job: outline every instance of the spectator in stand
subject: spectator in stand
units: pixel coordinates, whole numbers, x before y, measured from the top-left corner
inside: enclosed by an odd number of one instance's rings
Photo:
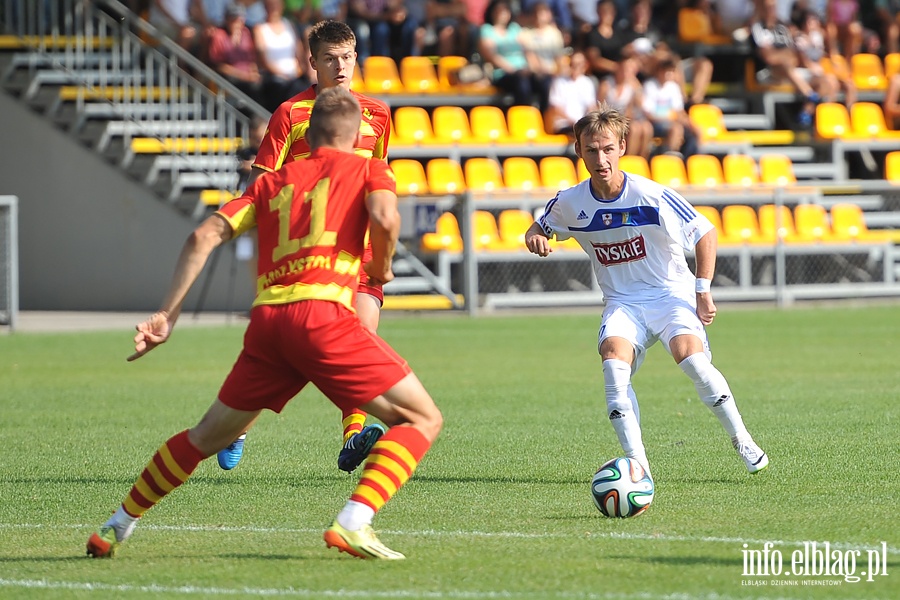
[[[597,0],[570,0],[570,6],[573,23],[572,29],[573,35],[573,40],[572,45],[577,49],[587,50],[587,35],[597,24],[598,19],[597,10]]]
[[[524,28],[523,35],[523,44],[526,50],[526,56],[530,58],[530,67],[533,73],[551,76],[555,76],[560,72],[562,59],[566,54],[566,49],[563,34],[554,22],[552,13],[548,4],[541,0],[532,4],[528,16],[529,26]]]
[[[242,5],[234,4],[227,8],[225,15],[225,28],[215,28],[208,50],[208,63],[221,75],[256,102],[262,102],[262,77],[258,68],[257,55],[252,33],[244,21],[246,10]]]
[[[616,8],[613,0],[600,0],[596,6],[597,20],[596,25],[591,28],[586,37],[585,52],[590,64],[591,73],[600,80],[614,73],[622,57],[621,52],[627,41],[623,32],[616,29]]]
[[[513,95],[513,103],[517,105],[531,105],[534,99],[538,99],[540,109],[545,112],[551,79],[549,75],[533,72],[529,66],[536,59],[526,56],[532,53],[523,46],[522,29],[519,24],[513,21],[511,9],[507,0],[493,0],[486,10],[485,23],[481,28],[480,37],[480,51],[485,63],[492,67],[492,81],[495,86]]]
[[[643,106],[644,96],[643,86],[637,77],[638,69],[638,64],[635,58],[624,58],[618,63],[614,74],[608,75],[600,81],[599,90],[599,99],[611,107],[616,109],[629,119],[629,129],[626,139],[626,154],[637,155],[649,160],[654,133],[654,127],[645,114]]]
[[[797,124],[800,128],[807,129],[812,128],[815,105],[821,100],[822,94],[813,87],[809,80],[810,72],[800,67],[800,61],[793,35],[787,25],[777,19],[776,0],[760,0],[759,12],[751,28],[751,38],[754,46],[757,71],[756,78],[760,83],[769,84],[785,81],[790,82],[803,98],[801,110],[797,118]]]
[[[573,19],[572,14],[568,0],[523,0],[522,5],[523,10],[529,14],[534,14],[534,8],[536,4],[541,3],[546,5],[552,13],[553,22],[563,35],[564,43],[565,47],[571,47],[573,43]]]
[[[860,3],[860,17],[863,25],[868,29],[876,33],[884,53],[892,53],[900,51],[900,0],[870,0]],[[869,46],[874,45],[868,41],[871,37],[864,34],[864,45]],[[872,52],[871,46],[865,51]]]
[[[663,143],[653,152],[657,154],[679,154],[684,160],[697,152],[697,137],[684,106],[682,91],[677,79],[677,65],[673,59],[667,58],[657,63],[655,76],[644,82],[643,110],[652,124],[654,137],[662,137]]]
[[[263,74],[263,84],[262,88],[263,106],[270,111],[274,111],[281,102],[309,87],[311,79],[305,74],[309,66],[308,53],[290,21],[284,15],[284,0],[264,0],[267,11],[267,20],[253,28],[254,40]]]
[[[468,7],[465,0],[428,0],[426,7],[427,22],[424,43],[426,47],[434,45],[439,56],[471,56],[473,34],[472,27],[467,19]]]
[[[597,86],[593,79],[587,75],[588,67],[586,56],[580,51],[576,51],[570,56],[568,61],[562,61],[562,71],[552,79],[549,95],[548,109],[545,115],[545,121],[548,125],[547,129],[554,133],[570,135],[574,141],[573,125],[582,117],[589,112],[599,107]]]
[[[815,85],[821,81],[822,97],[825,101],[835,102],[840,91],[844,91],[844,102],[848,107],[856,102],[857,94],[857,89],[848,72],[844,77],[835,72],[827,73],[821,63],[822,59],[828,55],[825,39],[825,32],[818,16],[811,9],[795,15],[798,20],[794,24],[798,32],[795,38],[795,43],[798,49],[801,67],[807,69],[810,74],[810,81]]]
[[[267,18],[267,11],[264,0],[238,0],[236,1],[244,5],[247,10],[245,19],[247,26],[253,30],[256,26],[265,22]]]
[[[201,42],[200,37],[200,25],[193,20],[194,15],[202,11],[201,0],[151,0],[148,18],[149,22],[162,33],[190,52],[197,53]]]
[[[857,0],[829,0],[827,7],[827,35],[828,45],[832,53],[841,52],[845,58],[849,61],[853,55],[861,52],[863,37],[863,28],[858,19],[859,15],[859,4]]]
[[[399,62],[402,57],[413,54],[415,32],[418,26],[417,22],[412,18],[401,0],[348,0],[348,22],[357,37],[357,46],[358,62],[363,65],[369,56],[390,56]]]

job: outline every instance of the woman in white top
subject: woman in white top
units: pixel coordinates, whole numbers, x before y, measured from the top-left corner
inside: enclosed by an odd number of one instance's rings
[[[259,59],[260,69],[263,73],[263,104],[269,111],[274,111],[280,103],[307,88],[310,83],[306,76],[307,69],[302,60],[306,58],[306,52],[302,42],[289,20],[284,17],[284,0],[265,0],[267,15],[266,21],[257,25],[252,29]]]
[[[649,158],[653,134],[653,125],[647,118],[642,108],[643,98],[643,87],[637,77],[639,63],[634,57],[620,59],[614,73],[602,79],[599,86],[599,98],[613,108],[617,109],[629,119],[629,130],[626,140],[626,154],[637,155]]]

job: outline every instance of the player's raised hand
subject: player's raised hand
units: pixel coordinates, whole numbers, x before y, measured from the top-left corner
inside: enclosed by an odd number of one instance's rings
[[[535,222],[525,234],[525,244],[528,250],[533,253],[543,257],[547,257],[552,250],[549,244],[549,239]]]
[[[172,329],[172,325],[169,320],[169,315],[164,311],[159,311],[147,319],[136,326],[137,333],[134,338],[135,346],[135,352],[126,359],[129,361],[133,361],[141,357],[157,346],[167,341]]]

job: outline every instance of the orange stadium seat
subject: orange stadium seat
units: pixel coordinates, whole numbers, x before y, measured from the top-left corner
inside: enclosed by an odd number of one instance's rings
[[[429,160],[426,166],[426,172],[429,189],[432,194],[444,195],[449,194],[459,194],[466,191],[466,185],[462,168],[458,162],[448,158],[434,158]]]
[[[507,111],[507,121],[509,133],[513,140],[519,143],[532,143],[569,145],[570,141],[567,135],[550,134],[545,131],[543,116],[538,108],[532,106],[520,105],[510,107]]]
[[[799,239],[822,241],[828,242],[833,241],[835,237],[832,232],[828,214],[825,208],[820,205],[814,204],[800,204],[794,210],[794,221]]]
[[[467,159],[464,165],[464,171],[466,183],[468,190],[478,192],[492,192],[505,189],[500,167],[499,163],[494,158],[480,157],[474,157]]]
[[[473,137],[479,142],[488,143],[507,143],[511,141],[507,126],[506,117],[502,109],[497,106],[486,105],[482,106],[476,106],[471,109],[469,116],[470,125]]]
[[[362,74],[362,70],[361,65],[357,64],[354,70],[353,75],[351,81],[351,90],[358,93],[365,93],[366,91],[365,82]]]
[[[852,76],[849,64],[845,58],[839,54],[833,54],[830,56],[824,56],[820,59],[820,63],[825,73],[835,75],[838,79],[846,81],[852,81]]]
[[[406,92],[413,93],[435,93],[441,90],[433,62],[428,56],[408,56],[401,59],[400,64],[400,78]]]
[[[865,138],[894,139],[900,140],[900,131],[896,131],[888,129],[883,112],[882,106],[872,102],[857,102],[852,105],[850,109],[850,117],[853,133],[857,136]]]
[[[790,130],[767,130],[731,131],[727,128],[722,110],[715,104],[693,104],[688,110],[689,118],[691,122],[699,132],[700,142],[739,143],[749,143],[755,145],[785,145],[794,143],[794,132]]]
[[[713,33],[712,23],[709,17],[702,9],[684,7],[679,9],[678,16],[678,30],[679,40],[683,43],[699,43],[713,45],[721,45],[733,43],[732,37]]]
[[[363,77],[365,84],[366,91],[369,93],[400,93],[404,91],[404,87],[400,77],[397,65],[391,57],[379,56],[369,56],[365,61],[363,65]]]
[[[534,217],[530,212],[520,209],[508,209],[501,211],[498,217],[498,227],[501,240],[509,249],[525,249],[524,240],[524,234],[534,222]]]
[[[619,160],[619,168],[624,171],[633,174],[648,178],[651,178],[651,173],[649,165],[647,161],[644,157],[637,155],[624,155]]]
[[[392,121],[394,125],[396,134],[396,142],[403,144],[412,144],[435,143],[435,136],[429,115],[424,108],[416,106],[402,106],[395,110]]]
[[[773,243],[780,238],[786,243],[794,243],[805,241],[797,233],[794,223],[793,215],[789,207],[783,205],[778,207],[772,204],[767,204],[759,207],[758,217],[759,221],[760,232],[764,240]]]
[[[895,184],[900,184],[900,151],[892,151],[887,154],[885,158],[885,167],[884,178],[888,181]]]
[[[837,203],[831,207],[831,222],[833,234],[837,239],[846,240],[856,240],[862,242],[882,242],[890,240],[900,243],[900,231],[895,230],[885,231],[878,230],[874,231],[868,229],[862,209],[858,205],[850,203]]]
[[[708,219],[713,225],[717,232],[719,245],[733,245],[741,243],[740,238],[736,239],[726,235],[722,222],[721,216],[716,208],[711,206],[694,206],[695,210],[700,214]]]
[[[420,195],[429,193],[429,187],[427,178],[424,167],[419,161],[412,159],[396,159],[389,162],[396,179],[398,195]]]
[[[438,217],[436,224],[436,231],[432,233],[424,233],[421,239],[421,246],[423,250],[432,252],[445,251],[456,253],[463,251],[463,245],[460,230],[456,216],[451,212],[446,212]]]
[[[850,60],[850,68],[853,81],[856,86],[859,90],[885,90],[887,86],[887,82],[884,71],[884,67],[881,59],[877,54],[865,53],[857,53],[852,56]]]
[[[576,164],[577,177],[579,182],[583,181],[589,178],[590,174],[585,165],[584,164],[583,160],[576,158],[575,164]],[[621,162],[620,167],[621,169]],[[649,173],[649,166],[648,171]]]
[[[747,155],[731,154],[723,157],[723,171],[726,183],[730,185],[734,185],[746,187],[760,183],[757,166],[752,157]]]
[[[757,215],[753,207],[746,205],[732,204],[724,207],[722,211],[722,222],[723,230],[727,238],[734,240],[739,240],[744,243],[755,244],[763,243],[763,239],[761,234]]]
[[[834,102],[822,102],[816,106],[815,121],[816,132],[820,138],[827,139],[844,138],[850,136],[853,132],[850,119],[849,112],[846,107],[842,104]]]
[[[503,177],[506,188],[512,190],[530,191],[536,189],[542,188],[543,186],[537,163],[531,157],[509,157],[503,161]]]
[[[436,139],[441,143],[456,144],[466,144],[475,143],[471,130],[468,117],[464,109],[458,106],[438,106],[432,114],[432,123]]]
[[[495,218],[492,213],[484,210],[476,210],[473,215],[474,246],[476,251],[502,251],[507,250],[507,246],[501,241],[497,223]]]
[[[566,189],[575,185],[580,181],[576,172],[575,163],[567,157],[561,156],[549,156],[541,159],[539,165],[541,180],[544,188],[556,190]],[[581,163],[580,159],[577,159],[579,164]]]
[[[894,76],[900,74],[900,52],[894,52],[886,55],[884,59],[884,70],[886,79],[889,80]]]
[[[651,158],[650,163],[650,169],[653,180],[664,185],[674,188],[681,188],[688,184],[688,179],[685,164],[682,158],[673,155],[661,154]]]
[[[793,164],[791,160],[788,156],[781,154],[765,154],[760,157],[759,162],[760,178],[762,183],[780,186],[784,186],[796,184],[797,180],[793,169]]]
[[[720,160],[716,156],[703,154],[696,154],[688,157],[686,163],[688,181],[692,186],[713,187],[724,185],[724,176]]]

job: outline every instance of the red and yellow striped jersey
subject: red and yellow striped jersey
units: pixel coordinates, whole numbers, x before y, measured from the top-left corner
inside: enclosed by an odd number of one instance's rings
[[[267,131],[256,156],[254,166],[269,172],[278,171],[284,164],[309,156],[310,150],[305,136],[309,126],[309,118],[315,102],[317,85],[311,87],[281,104],[273,114],[269,122]],[[390,110],[384,102],[355,92],[351,92],[359,102],[362,110],[361,134],[356,153],[364,157],[374,157],[386,161],[390,134]]]
[[[368,195],[380,189],[396,193],[395,177],[385,162],[327,148],[319,148],[303,161],[290,162],[272,175],[259,178],[241,197],[229,202],[216,212],[233,227],[235,237],[256,226],[258,230],[258,266],[257,295],[253,305],[280,304],[313,299],[338,302],[353,311],[369,218],[365,201]]]

